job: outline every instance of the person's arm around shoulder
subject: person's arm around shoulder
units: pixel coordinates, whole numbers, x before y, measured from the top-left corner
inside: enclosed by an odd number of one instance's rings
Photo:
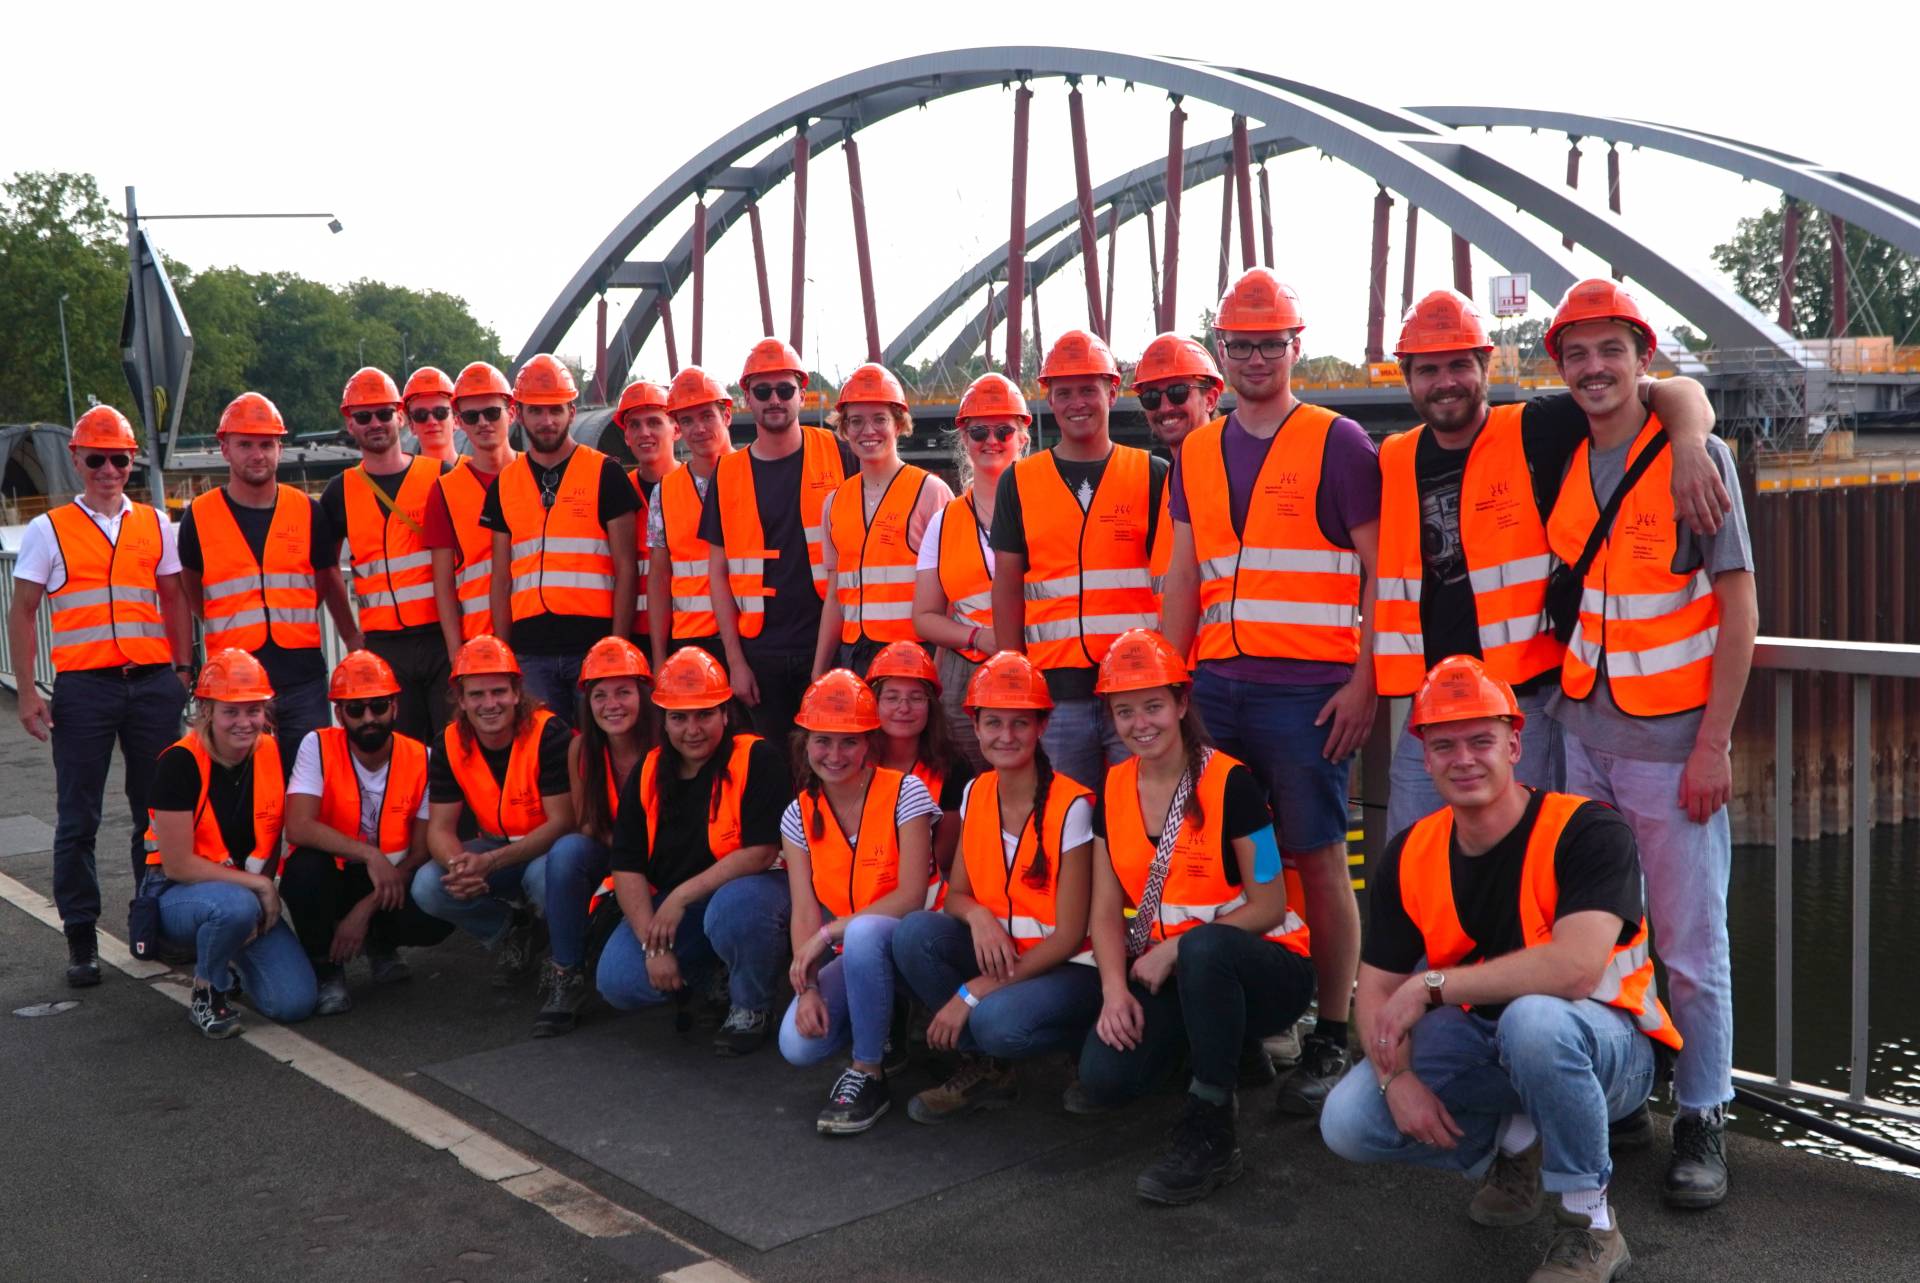
[[[1706,443],[1715,425],[1715,412],[1704,386],[1688,376],[1676,376],[1664,379],[1642,378],[1639,388],[1643,401],[1667,428],[1672,456],[1671,490],[1676,516],[1698,535],[1712,535],[1720,529],[1726,513],[1731,511],[1733,498],[1709,454]]]

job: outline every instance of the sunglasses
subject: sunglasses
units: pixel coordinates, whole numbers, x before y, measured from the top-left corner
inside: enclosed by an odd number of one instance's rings
[[[979,425],[964,429],[967,435],[974,443],[984,443],[990,437],[1004,443],[1020,431],[1018,426],[1002,424],[993,426]]]
[[[390,407],[371,410],[357,410],[352,412],[352,418],[357,425],[365,426],[377,419],[382,424],[391,422],[395,413],[394,409]]]
[[[463,423],[469,426],[475,426],[483,420],[490,423],[499,421],[503,413],[503,409],[498,406],[489,406],[476,410],[464,410],[459,412],[459,416]]]
[[[89,470],[98,470],[110,464],[114,469],[123,471],[129,468],[132,457],[126,453],[90,453],[84,456],[83,461]]]
[[[451,412],[449,407],[442,406],[429,409],[425,408],[413,409],[410,413],[411,420],[417,424],[424,424],[432,420],[444,421],[448,419]]]
[[[792,398],[798,389],[796,384],[789,382],[781,382],[777,384],[767,383],[760,383],[753,385],[751,392],[758,401],[765,402],[776,398],[783,401]]]
[[[1175,383],[1162,388],[1143,388],[1137,390],[1137,399],[1144,409],[1151,412],[1159,409],[1163,400],[1174,406],[1183,406],[1196,389],[1195,385],[1183,383]]]
[[[1242,340],[1228,340],[1223,344],[1226,355],[1234,360],[1244,360],[1250,358],[1256,350],[1265,359],[1277,359],[1289,350],[1294,340],[1290,339],[1270,339],[1257,342]]]
[[[369,699],[358,699],[342,701],[342,710],[349,719],[359,719],[366,716],[383,717],[392,709],[394,701],[391,697],[377,697]]]

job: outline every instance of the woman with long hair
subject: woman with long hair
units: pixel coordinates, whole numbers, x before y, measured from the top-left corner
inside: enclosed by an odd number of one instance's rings
[[[941,812],[934,825],[932,887],[946,877],[958,844],[961,826],[960,801],[975,772],[969,761],[955,752],[940,705],[941,678],[923,646],[914,642],[893,642],[882,649],[872,661],[865,676],[876,697],[880,725],[873,738],[873,749],[879,765],[918,777]],[[931,891],[926,908],[934,904]]]

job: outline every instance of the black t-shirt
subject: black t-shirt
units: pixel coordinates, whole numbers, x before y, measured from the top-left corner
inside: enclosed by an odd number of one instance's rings
[[[324,658],[319,646],[288,650],[273,642],[270,631],[267,641],[252,652],[266,670],[270,682],[277,690],[327,676]],[[261,508],[242,505],[223,487],[223,495],[236,525],[257,561],[264,558],[266,542],[276,509],[272,506]],[[330,538],[317,504],[308,496],[311,511],[308,567],[339,564],[339,540]],[[191,504],[182,515],[178,533],[178,550],[182,566],[204,576],[205,564],[193,516]]]
[[[572,732],[556,717],[544,726],[538,750],[538,791],[542,797],[566,795],[570,788],[570,774],[567,761]],[[453,727],[444,727],[435,735],[431,748],[428,776],[428,794],[431,803],[464,803],[465,799],[448,757],[446,743]],[[512,746],[492,750],[481,744],[480,753],[494,779],[504,785],[511,758]],[[462,812],[458,834],[464,840],[474,837],[479,832],[470,815]]]
[[[606,617],[543,613],[511,622],[507,629],[495,628],[521,653],[544,655],[585,653],[596,641],[611,634],[611,621]],[[627,474],[610,458],[601,467],[597,502],[598,522],[603,528],[619,517],[640,512],[642,502]],[[529,455],[523,455],[532,471],[534,482],[549,505],[573,456],[571,450],[565,459],[550,467],[542,466]],[[507,532],[497,480],[487,490],[478,523],[484,528],[495,532]],[[644,532],[635,530],[636,549]]]
[[[781,555],[766,562],[762,583],[775,594],[768,602],[761,633],[755,638],[742,639],[744,648],[767,657],[812,656],[817,641],[822,602],[814,587],[800,504],[800,493],[805,447],[777,460],[764,460],[749,453],[755,498],[766,546]],[[704,498],[699,530],[700,537],[710,544],[725,546],[721,499],[724,475],[717,469]],[[850,476],[858,471],[858,463],[847,446],[836,439],[844,474]]]
[[[936,801],[942,811],[956,815],[960,812],[966,791],[975,774],[971,764],[963,757],[956,755],[942,780],[940,794]]]
[[[252,817],[254,765],[251,757],[230,768],[209,757],[207,804],[214,815],[227,850],[237,867],[255,853],[255,834]],[[198,761],[188,749],[176,744],[163,751],[158,759],[149,795],[149,804],[154,811],[185,812],[193,816],[198,809],[201,779]]]
[[[319,504],[320,513],[325,523],[326,532],[338,555],[338,547],[348,539],[348,522],[345,503],[343,473],[331,479],[322,494]],[[400,489],[411,469],[411,460],[408,466],[392,473],[379,474],[369,471],[365,473],[390,500],[397,500]],[[417,625],[405,626],[392,631],[403,633],[440,635],[438,622]],[[442,462],[439,470],[442,475],[451,470],[452,465]],[[349,593],[351,597],[351,578],[349,574]]]
[[[1558,897],[1555,918],[1593,909],[1615,914],[1624,920],[1619,942],[1626,945],[1637,932],[1644,910],[1642,874],[1632,830],[1623,817],[1603,803],[1588,800],[1574,813],[1560,837],[1554,853]],[[1455,842],[1450,853],[1451,888],[1460,923],[1475,946],[1458,965],[1468,965],[1526,948],[1520,916],[1521,880],[1526,848],[1545,795],[1535,791],[1520,823],[1492,849],[1477,857],[1464,855]],[[1362,958],[1369,965],[1394,974],[1411,974],[1427,954],[1424,937],[1407,913],[1400,892],[1400,857],[1407,833],[1393,837],[1383,856],[1369,871],[1369,921]],[[1496,1018],[1498,1007],[1479,1007],[1479,1014]]]
[[[1264,789],[1244,764],[1235,764],[1228,772],[1224,788],[1221,857],[1223,873],[1229,885],[1240,886],[1241,878],[1239,864],[1233,853],[1232,842],[1236,839],[1250,836],[1272,826],[1273,820]],[[1095,798],[1092,828],[1095,836],[1105,839],[1107,834],[1104,793]],[[1147,838],[1157,844],[1162,834],[1150,831]],[[1137,796],[1124,801],[1137,806]],[[1155,827],[1149,816],[1147,828]]]
[[[639,769],[622,786],[619,813],[614,826],[610,866],[613,871],[642,874],[656,893],[667,893],[714,864],[708,837],[708,813],[718,773],[731,758],[731,740],[714,754],[691,779],[679,779],[677,772],[662,769],[659,776],[660,808],[657,843],[649,849],[645,808],[639,800]],[[746,784],[742,795],[741,846],[779,845],[781,817],[793,795],[790,772],[779,751],[763,739],[749,749]]]
[[[1028,548],[1014,466],[1006,469],[997,486],[988,545],[997,553],[1008,553],[1026,558]],[[1067,488],[1074,494],[1084,511],[1091,502],[1112,454],[1092,462],[1065,459],[1053,452],[1053,462]],[[1049,691],[1056,700],[1092,698],[1098,673],[1094,668],[1062,668],[1043,670]],[[1150,456],[1148,521],[1149,527],[1148,547],[1150,551],[1161,537],[1160,524],[1162,501],[1170,469],[1169,462],[1157,456]]]

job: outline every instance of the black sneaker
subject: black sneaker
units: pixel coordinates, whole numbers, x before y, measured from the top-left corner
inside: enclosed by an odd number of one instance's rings
[[[1319,1116],[1327,1096],[1349,1067],[1348,1050],[1343,1045],[1315,1033],[1304,1038],[1300,1062],[1281,1087],[1275,1104],[1279,1112],[1302,1116]]]
[[[1244,1162],[1236,1140],[1233,1104],[1216,1105],[1189,1094],[1182,1113],[1171,1132],[1169,1152],[1137,1178],[1136,1191],[1143,1200],[1168,1205],[1186,1205],[1204,1198],[1220,1186],[1240,1177]]]
[[[1707,1209],[1718,1205],[1726,1196],[1730,1183],[1724,1148],[1725,1106],[1717,1106],[1709,1111],[1682,1111],[1675,1116],[1672,1127],[1673,1153],[1665,1176],[1664,1199],[1669,1206],[1687,1209]]]
[[[869,1074],[850,1067],[841,1073],[831,1090],[828,1103],[818,1116],[816,1126],[819,1133],[829,1135],[855,1135],[870,1128],[890,1107],[890,1096],[882,1076]]]
[[[507,987],[533,970],[537,955],[535,941],[536,916],[526,906],[514,905],[509,925],[495,952],[495,968],[493,983],[495,987]]]
[[[537,1015],[531,1035],[536,1038],[551,1037],[571,1032],[576,1026],[579,1012],[587,997],[587,981],[583,966],[566,967],[549,960],[542,972],[541,983],[542,1005]]]
[[[190,1020],[203,1035],[211,1039],[224,1039],[241,1032],[240,1015],[229,1003],[225,994],[208,988],[194,988],[189,1009]]]
[[[752,1010],[734,1005],[716,1034],[713,1045],[716,1055],[724,1057],[738,1057],[747,1055],[758,1049],[766,1039],[768,1031],[768,1013],[764,1010]]]
[[[1654,1138],[1654,1126],[1650,1109],[1646,1103],[1642,1103],[1639,1107],[1627,1116],[1609,1123],[1609,1149],[1615,1154],[1643,1149],[1651,1144]]]
[[[66,984],[72,988],[84,988],[100,985],[102,977],[97,955],[97,931],[94,923],[68,925],[64,928],[69,952],[69,964],[66,971]]]

